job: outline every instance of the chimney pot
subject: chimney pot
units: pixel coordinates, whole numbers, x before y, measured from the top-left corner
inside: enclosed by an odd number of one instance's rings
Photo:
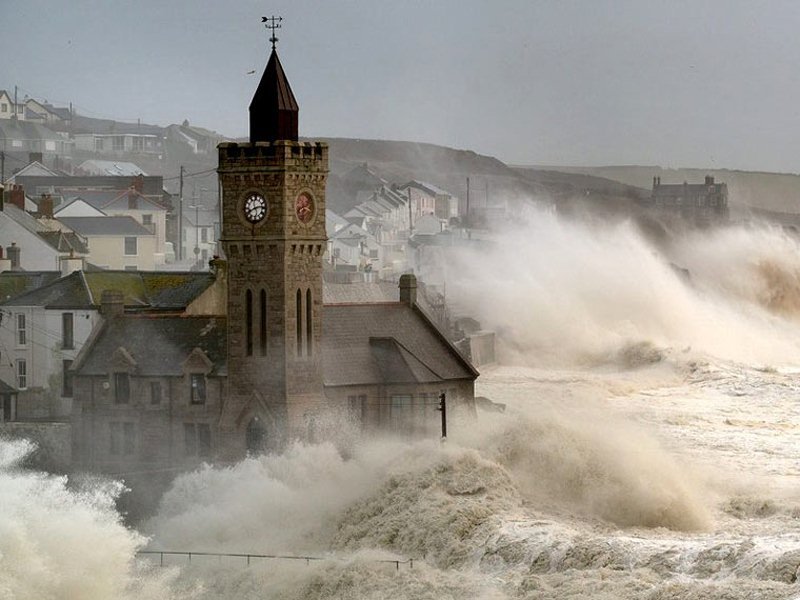
[[[411,274],[402,274],[399,281],[400,298],[400,302],[413,306],[417,300],[417,281],[415,275]]]
[[[12,244],[7,247],[7,258],[10,262],[10,270],[18,270],[21,268],[20,261],[20,255],[21,249],[16,244],[16,242],[12,242]]]

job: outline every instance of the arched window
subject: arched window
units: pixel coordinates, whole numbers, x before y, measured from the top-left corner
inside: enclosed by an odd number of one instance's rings
[[[248,453],[255,454],[261,453],[265,450],[267,440],[266,429],[261,421],[258,417],[254,417],[249,423],[246,430],[246,448]]]
[[[267,356],[267,297],[266,292],[263,288],[260,292],[260,317],[259,321],[260,331],[260,348],[261,356]]]
[[[247,290],[245,295],[246,303],[245,309],[246,315],[246,356],[252,356],[253,352],[253,295],[251,290]]]
[[[306,329],[306,355],[311,356],[313,352],[312,339],[313,341],[312,297],[310,287],[306,292],[306,319],[305,323]]]
[[[296,333],[297,357],[302,356],[302,344],[303,340],[302,335],[302,321],[303,317],[302,304],[302,294],[299,288],[296,293]]]

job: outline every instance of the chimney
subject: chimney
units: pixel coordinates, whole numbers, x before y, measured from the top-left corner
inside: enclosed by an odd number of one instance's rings
[[[9,203],[14,205],[21,210],[25,211],[25,196],[24,189],[21,185],[13,184],[9,194]]]
[[[0,272],[10,271],[12,266],[9,258],[5,258],[3,253],[3,249],[0,245]]]
[[[121,317],[124,313],[124,298],[123,293],[117,290],[103,290],[101,297],[101,301],[100,314],[109,320]]]
[[[50,194],[46,194],[42,193],[40,201],[38,211],[40,217],[53,218],[54,209],[52,196]]]
[[[413,306],[417,300],[417,281],[415,275],[411,274],[402,274],[399,281],[400,297],[400,302]]]
[[[705,185],[709,186],[714,185],[715,181],[715,180],[714,176],[706,175],[705,178]]]
[[[72,249],[69,256],[64,257],[60,257],[61,275],[66,276],[76,271],[82,271],[84,268],[84,260],[81,256],[76,257]]]
[[[7,247],[7,258],[10,262],[10,266],[11,270],[20,270],[20,248],[16,244],[16,242],[12,242],[12,244]]]
[[[41,152],[30,152],[29,155],[29,163],[35,162],[43,163],[43,153]]]
[[[144,175],[140,173],[134,177],[132,182],[132,186],[139,194],[143,193],[144,181]]]

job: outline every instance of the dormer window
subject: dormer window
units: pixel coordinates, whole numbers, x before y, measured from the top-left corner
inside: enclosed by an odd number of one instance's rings
[[[193,405],[202,405],[206,403],[206,379],[204,374],[200,373],[192,373],[190,376],[190,403]]]
[[[130,375],[126,372],[118,372],[113,375],[114,389],[114,400],[116,404],[128,404],[130,399]]]

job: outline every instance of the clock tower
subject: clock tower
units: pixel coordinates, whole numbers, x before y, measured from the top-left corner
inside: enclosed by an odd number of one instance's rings
[[[298,106],[276,52],[274,33],[272,53],[250,106],[250,143],[220,143],[218,173],[222,191],[222,217],[221,244],[227,260],[227,387],[220,420],[218,447],[222,458],[238,458],[245,452],[276,449],[291,439],[312,437],[315,416],[324,401],[321,367],[322,262],[327,240],[325,225],[325,190],[328,167],[328,149],[325,143],[298,142]]]

